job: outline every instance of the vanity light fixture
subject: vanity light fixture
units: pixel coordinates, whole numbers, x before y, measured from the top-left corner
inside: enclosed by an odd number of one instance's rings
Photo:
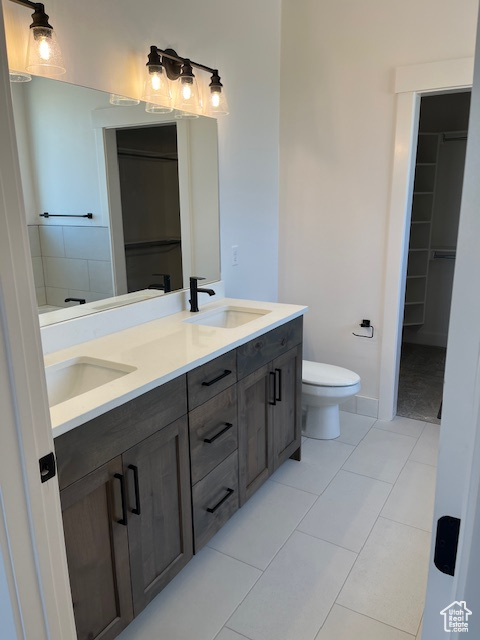
[[[27,75],[31,74],[47,77],[55,77],[65,73],[61,51],[53,28],[48,21],[49,17],[45,12],[44,4],[32,2],[28,0],[10,0],[13,2],[34,10],[32,17],[33,21],[30,27],[29,40],[28,45],[26,70],[28,73],[12,71],[11,80],[15,82],[23,81],[28,81]]]
[[[135,106],[141,103],[139,99],[132,98],[116,94],[110,94],[109,103],[115,106]]]
[[[147,65],[147,77],[142,98],[148,103],[146,110],[166,113],[176,109],[176,118],[194,118],[203,114],[211,116],[224,115],[228,114],[228,106],[218,70],[179,56],[174,49],[163,50],[151,45]],[[212,75],[208,87],[204,81],[200,83],[204,87],[203,92],[193,71],[194,68]]]

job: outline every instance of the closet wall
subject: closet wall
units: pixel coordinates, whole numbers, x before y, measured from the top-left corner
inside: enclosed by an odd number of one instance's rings
[[[405,306],[403,342],[407,342],[446,347],[455,261],[455,254],[462,189],[470,99],[470,92],[423,97],[421,103],[417,156],[413,200]]]

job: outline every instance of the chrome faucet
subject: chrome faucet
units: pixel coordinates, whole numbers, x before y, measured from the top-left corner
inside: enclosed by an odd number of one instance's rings
[[[198,280],[203,280],[206,278],[193,276],[190,279],[190,312],[199,312],[198,303],[198,293],[206,293],[210,296],[216,295],[214,289],[202,288],[198,287]]]

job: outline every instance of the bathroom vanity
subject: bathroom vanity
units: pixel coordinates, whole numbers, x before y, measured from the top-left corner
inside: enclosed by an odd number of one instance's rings
[[[53,354],[49,361],[72,357],[113,354],[118,344],[126,344],[136,336],[135,346],[115,352],[115,360],[131,367],[132,372],[108,384],[52,407],[52,414],[68,563],[78,640],[112,639],[128,625],[288,457],[300,460],[301,413],[302,315],[306,308],[272,303],[249,303],[253,319],[229,328],[227,317],[238,323],[239,308],[222,304],[205,305],[211,310],[200,314],[181,313],[65,350],[64,354]],[[156,332],[159,346],[149,339]],[[255,314],[256,307],[262,306],[262,313]]]

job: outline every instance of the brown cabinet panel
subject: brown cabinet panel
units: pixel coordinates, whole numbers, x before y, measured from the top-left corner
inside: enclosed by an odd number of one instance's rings
[[[238,404],[238,433],[240,506],[261,486],[273,470],[273,440],[272,403],[274,398],[273,377],[269,366],[265,365],[239,382],[237,386]]]
[[[187,373],[188,397],[188,406],[190,411],[201,404],[211,399],[219,393],[235,383],[237,379],[236,366],[236,355],[235,350],[233,350]]]
[[[237,451],[235,451],[203,479],[194,486],[192,491],[195,545],[195,552],[199,551],[208,541],[238,509],[239,505],[238,484],[238,458]]]
[[[121,458],[116,458],[62,491],[61,499],[67,557],[78,640],[112,640],[133,619],[132,600],[130,585],[127,528],[118,522],[123,517],[120,493],[120,480],[114,476],[122,474]]]
[[[237,350],[237,374],[239,380],[264,365],[268,363],[281,354],[289,350],[302,342],[303,317],[299,317],[241,346]]]
[[[302,352],[301,347],[297,347],[273,360],[272,368],[275,375],[276,399],[273,408],[274,440],[274,469],[278,468],[282,463],[300,448],[301,440],[301,394],[302,372]]]
[[[237,399],[236,386],[232,386],[190,412],[189,419],[192,485],[196,484],[237,448]]]
[[[55,447],[58,464],[59,485],[62,489],[113,458],[121,454],[127,449],[169,424],[187,412],[186,397],[186,376],[179,377],[163,385],[103,414],[55,439]]]
[[[186,416],[176,421],[123,454],[123,464],[128,480],[128,504],[129,508],[128,527],[134,612],[136,616],[157,595],[191,558],[193,551],[192,546],[191,497],[188,446],[188,431]]]

